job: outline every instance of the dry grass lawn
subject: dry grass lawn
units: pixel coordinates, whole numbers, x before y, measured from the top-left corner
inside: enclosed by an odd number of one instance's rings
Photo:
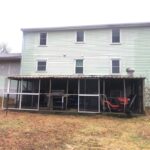
[[[5,150],[67,150],[150,150],[150,115],[131,118],[122,118],[109,116],[99,115],[79,115],[47,114],[43,114],[23,112],[8,112],[7,117],[5,112],[0,110],[0,149]]]

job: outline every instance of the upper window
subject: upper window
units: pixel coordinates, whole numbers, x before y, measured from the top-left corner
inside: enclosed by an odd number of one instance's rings
[[[76,65],[75,72],[78,73],[83,73],[83,59],[77,59],[76,61]]]
[[[78,31],[77,32],[76,41],[79,42],[84,42],[84,31],[80,30]]]
[[[116,60],[112,60],[112,73],[116,74],[114,73],[120,73],[120,60],[118,59],[114,59]]]
[[[120,43],[120,30],[121,29],[116,28],[112,29],[112,43]]]
[[[40,45],[46,45],[47,39],[47,33],[40,33]]]
[[[46,71],[46,61],[45,60],[41,60],[37,62],[37,71]]]

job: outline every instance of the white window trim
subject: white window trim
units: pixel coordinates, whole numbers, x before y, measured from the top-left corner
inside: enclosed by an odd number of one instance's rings
[[[78,75],[83,75],[84,73],[84,59],[82,58],[76,58],[78,59],[74,59],[74,74],[76,75],[80,74]],[[76,73],[76,60],[83,60],[83,73]]]
[[[36,62],[36,72],[47,72],[47,61],[48,63],[47,59],[37,59]],[[44,71],[39,71],[38,68],[38,62],[41,61],[46,61],[46,70]]]
[[[39,41],[38,39],[39,43],[39,47],[47,47],[48,45],[47,46],[48,40],[48,32],[40,32],[39,35]],[[42,33],[46,33],[46,45],[40,45],[40,34]]]
[[[120,43],[110,43],[110,45],[121,45],[123,43],[118,42]]]
[[[84,35],[84,40],[82,41],[77,41],[77,33],[78,29],[75,33],[75,43],[78,44],[84,44],[85,42],[85,30],[82,30]]]
[[[111,73],[109,74],[114,75],[120,75],[122,71],[122,63],[121,58],[111,58],[110,63],[110,71]],[[113,73],[112,70],[112,60],[119,60],[119,73]]]

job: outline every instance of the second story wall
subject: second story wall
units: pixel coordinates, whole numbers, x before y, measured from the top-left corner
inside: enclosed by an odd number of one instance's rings
[[[150,35],[150,28],[143,27],[135,28],[131,28],[120,28],[120,43],[115,43],[117,44],[112,43],[112,29],[102,29],[84,30],[84,42],[76,42],[76,30],[66,31],[53,31],[47,32],[47,42],[46,46],[40,46],[40,32],[24,32],[24,38],[22,55],[22,59],[21,74],[26,75],[40,75],[38,74],[47,75],[74,75],[75,73],[76,59],[83,59],[83,74],[88,75],[112,75],[112,59],[116,59],[120,60],[120,75],[126,75],[126,68],[130,67],[135,69],[135,75],[141,76],[145,76],[150,78],[150,69],[147,64],[150,64],[150,41],[149,43]],[[37,60],[46,60],[46,71],[37,71]]]

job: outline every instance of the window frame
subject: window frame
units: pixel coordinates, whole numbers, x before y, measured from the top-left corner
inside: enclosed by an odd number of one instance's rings
[[[121,74],[121,59],[119,58],[112,58],[111,61],[111,74],[115,75],[116,73],[116,75]],[[113,66],[113,61],[119,61],[119,66]],[[119,72],[115,73],[117,72],[113,72],[113,68],[115,67],[119,67]]]
[[[84,60],[82,59],[75,59],[75,74],[83,74],[84,70]],[[78,60],[82,60],[82,66],[77,66],[77,62]],[[82,68],[82,72],[80,73],[81,72],[77,72],[77,68]]]
[[[47,60],[45,59],[38,59],[36,65],[36,71],[39,72],[46,72],[47,70]],[[41,62],[45,62],[46,63],[45,66],[45,70],[38,70],[38,65],[39,67],[38,63]]]
[[[46,32],[40,32],[39,35],[39,46],[47,46],[48,33]],[[45,40],[46,43],[45,44],[41,44],[41,34],[42,34],[45,33],[46,35],[46,42]]]
[[[85,31],[83,30],[77,30],[76,33],[76,43],[84,43],[85,39]],[[83,32],[82,39],[82,41],[78,41],[78,34],[79,32]]]
[[[120,39],[121,41],[120,36],[120,28],[112,28],[111,33],[112,31],[111,39],[111,43],[114,44],[120,44]],[[118,31],[117,35],[118,34],[117,38],[119,39],[116,41],[117,40],[113,38],[116,38],[115,33],[116,35],[115,31],[118,30],[117,33]]]

